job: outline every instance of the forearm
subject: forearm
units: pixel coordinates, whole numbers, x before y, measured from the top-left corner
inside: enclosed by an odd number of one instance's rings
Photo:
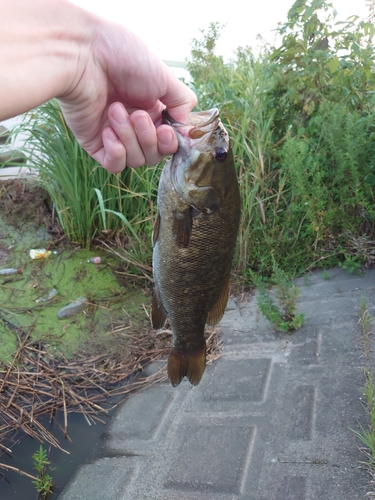
[[[62,96],[68,93],[75,87],[80,76],[77,68],[82,67],[78,60],[89,55],[91,32],[95,25],[94,16],[87,12],[64,0],[0,0],[1,23],[0,34],[0,121],[24,112],[54,97]]]

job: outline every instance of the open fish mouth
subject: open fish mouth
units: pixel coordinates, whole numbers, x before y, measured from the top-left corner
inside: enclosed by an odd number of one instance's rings
[[[202,151],[208,150],[212,148],[212,144],[220,130],[221,124],[219,117],[219,111],[216,107],[209,110],[198,112],[192,112],[189,117],[187,123],[182,123],[177,121],[169,115],[165,108],[162,113],[162,123],[169,125],[174,129],[178,140],[179,148],[178,155],[184,159],[188,157],[192,148]]]
[[[162,123],[172,126],[178,134],[188,135],[192,139],[198,139],[202,137],[206,134],[213,131],[217,127],[219,116],[219,111],[217,108],[213,108],[205,111],[191,113],[187,122],[188,123],[182,123],[177,121],[169,115],[166,109],[163,110],[162,115]],[[184,133],[182,129],[189,129]]]

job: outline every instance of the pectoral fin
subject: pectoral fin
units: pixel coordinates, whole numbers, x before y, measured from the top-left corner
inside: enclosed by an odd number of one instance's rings
[[[159,329],[163,327],[167,317],[167,313],[160,299],[158,291],[154,287],[152,294],[152,300],[151,315],[152,327],[155,329]]]
[[[198,186],[193,189],[189,191],[189,196],[192,201],[192,205],[201,212],[208,214],[212,214],[219,209],[221,205],[221,201],[219,193],[213,188],[209,186]]]
[[[192,215],[190,207],[187,207],[185,210],[181,211],[174,210],[173,215],[173,225],[172,229],[173,235],[174,240],[179,248],[184,248],[188,246],[190,241],[191,234],[192,228]]]
[[[224,314],[226,306],[228,301],[230,286],[230,270],[227,275],[222,288],[219,296],[215,304],[211,310],[208,314],[206,322],[207,324],[212,326],[217,324],[221,319]]]

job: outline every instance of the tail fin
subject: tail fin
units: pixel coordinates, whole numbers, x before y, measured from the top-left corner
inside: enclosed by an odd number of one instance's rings
[[[184,350],[173,348],[168,360],[167,370],[169,379],[171,383],[174,387],[180,384],[185,375],[187,377],[192,385],[198,385],[205,370],[206,360],[206,343],[205,340],[201,348],[188,350],[189,349]]]

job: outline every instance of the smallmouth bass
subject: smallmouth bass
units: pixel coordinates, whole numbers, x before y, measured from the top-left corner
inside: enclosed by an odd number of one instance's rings
[[[154,285],[151,318],[154,329],[162,328],[168,315],[173,333],[173,346],[168,361],[168,376],[173,386],[177,386],[186,375],[193,385],[198,385],[205,370],[206,359],[205,324],[216,325],[224,314],[229,294],[231,264],[235,248],[240,216],[240,194],[228,135],[219,118],[219,111],[215,108],[207,111],[191,113],[187,125],[176,122],[164,109],[163,122],[173,126],[178,139],[179,149],[165,165],[160,178],[157,203],[158,211],[153,233],[153,263]]]

